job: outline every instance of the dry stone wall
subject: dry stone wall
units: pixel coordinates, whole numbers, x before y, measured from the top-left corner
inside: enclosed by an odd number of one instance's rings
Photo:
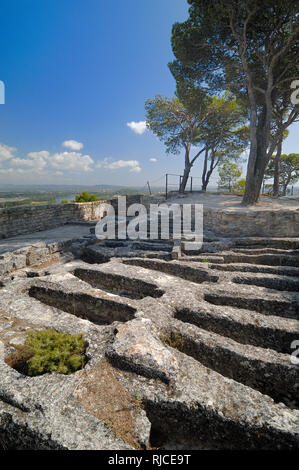
[[[75,222],[90,221],[100,219],[101,205],[106,201],[96,201],[98,202],[74,204],[58,204],[37,206],[19,207],[8,209],[4,209],[0,210],[0,238],[6,238],[54,228],[68,223]]]
[[[0,210],[0,238],[7,238],[54,228],[69,223],[99,220],[105,213],[105,203],[111,203],[117,212],[117,196],[109,201],[99,201],[88,203],[59,204],[29,207],[20,207]],[[229,237],[234,236],[244,237],[248,236],[269,237],[299,237],[299,210],[246,210],[238,211],[218,210],[204,207],[204,230],[213,232],[217,236]],[[154,197],[136,195],[127,197],[127,207],[135,203],[140,203],[149,208],[150,204],[156,204],[164,201]]]
[[[255,210],[237,211],[217,210],[208,208],[204,208],[204,230],[213,232],[215,235],[225,237],[278,237],[299,237],[299,210]]]

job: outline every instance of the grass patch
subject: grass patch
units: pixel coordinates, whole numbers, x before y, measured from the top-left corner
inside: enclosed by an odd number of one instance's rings
[[[26,333],[27,337],[24,346],[19,346],[17,351],[7,358],[6,363],[21,373],[30,376],[38,376],[47,373],[55,372],[68,375],[73,373],[83,368],[86,362],[85,352],[86,344],[83,334],[73,335],[49,329],[40,331],[30,331]]]

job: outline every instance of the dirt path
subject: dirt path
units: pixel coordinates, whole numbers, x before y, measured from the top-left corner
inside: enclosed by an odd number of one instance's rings
[[[188,193],[184,196],[175,195],[167,200],[169,203],[188,204],[203,204],[205,207],[215,209],[234,210],[250,210],[254,211],[261,210],[279,210],[286,209],[299,210],[299,197],[283,197],[277,200],[267,196],[261,196],[259,203],[253,206],[247,207],[241,205],[242,197],[234,195],[230,195],[193,192],[195,193]]]

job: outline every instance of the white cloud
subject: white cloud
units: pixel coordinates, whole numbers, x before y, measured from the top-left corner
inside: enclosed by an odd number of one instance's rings
[[[49,152],[44,150],[45,151],[33,152],[28,153],[28,156],[33,159],[35,159],[37,160],[41,158],[46,159],[50,156],[50,154]]]
[[[81,153],[73,152],[63,152],[61,153],[57,153],[49,158],[49,162],[52,167],[58,170],[63,170],[86,171],[90,171],[92,170],[91,166],[94,162],[92,158],[88,155],[82,155]]]
[[[47,166],[49,157],[50,157],[50,153],[47,151],[42,151],[38,152],[32,152],[28,153],[28,158],[24,159],[20,158],[17,157],[12,159],[10,163],[14,166],[16,167],[21,166],[25,167],[32,168],[36,171],[40,171],[42,170]]]
[[[146,121],[141,121],[137,122],[133,121],[128,123],[127,122],[127,126],[131,128],[131,130],[135,132],[135,133],[140,135],[144,133],[146,130]]]
[[[149,161],[154,163],[158,161],[157,160],[156,158],[150,158]]]
[[[67,140],[63,142],[62,145],[63,146],[66,148],[70,149],[74,151],[78,151],[82,149],[83,147],[83,143],[78,142],[74,140]]]
[[[1,169],[1,174],[23,174],[30,173],[30,175],[51,174],[55,174],[59,175],[63,171],[82,171],[86,172],[91,171],[94,163],[93,159],[88,155],[84,155],[79,152],[69,152],[67,151],[51,155],[48,151],[44,150],[36,152],[32,152],[28,153],[27,157],[21,158],[15,155],[16,149],[0,143],[0,163],[5,162]]]
[[[119,160],[109,163],[110,159],[105,159],[103,163],[104,164],[104,168],[111,170],[115,170],[117,169],[129,167],[130,168],[130,172],[140,172],[141,170],[139,162],[136,160]]]
[[[137,173],[141,172],[141,167],[137,166],[135,167],[133,167],[130,171],[130,172],[134,172]]]
[[[17,149],[13,147],[9,147],[4,144],[1,144],[0,142],[0,161],[3,161],[8,160],[14,158],[15,155],[14,155]]]
[[[68,173],[76,172],[80,173],[89,172],[97,168],[101,168],[113,171],[121,169],[127,169],[127,171],[134,173],[140,173],[142,169],[138,160],[115,160],[108,158],[95,162],[91,156],[77,151],[67,151],[57,152],[53,154],[46,150],[30,152],[25,156],[17,155],[17,149],[0,143],[0,174],[4,179],[4,175],[21,175],[25,177],[38,179],[39,178],[60,176],[64,175],[68,177]],[[74,175],[70,174],[69,176],[71,179]]]
[[[105,166],[109,169],[116,169],[126,167],[134,167],[139,165],[139,162],[134,160],[124,161],[126,160],[119,160],[111,163],[107,163]]]

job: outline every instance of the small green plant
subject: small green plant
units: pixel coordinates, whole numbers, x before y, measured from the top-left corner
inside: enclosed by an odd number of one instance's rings
[[[101,198],[97,197],[93,194],[92,194],[87,193],[87,191],[83,191],[80,195],[75,195],[75,200],[71,201],[77,203],[92,202],[101,200]]]
[[[174,332],[172,332],[165,337],[163,339],[164,342],[171,347],[176,349],[180,351],[183,351],[184,349],[184,344],[185,346],[184,340],[181,334]]]
[[[9,365],[25,375],[34,376],[55,372],[63,374],[71,374],[83,368],[86,362],[85,355],[86,344],[83,334],[72,335],[49,329],[40,331],[31,331],[27,332],[27,337],[24,345],[7,361]]]
[[[68,204],[68,200],[61,200],[61,204]]]
[[[201,259],[201,262],[204,263],[209,263],[209,260],[205,259]]]

